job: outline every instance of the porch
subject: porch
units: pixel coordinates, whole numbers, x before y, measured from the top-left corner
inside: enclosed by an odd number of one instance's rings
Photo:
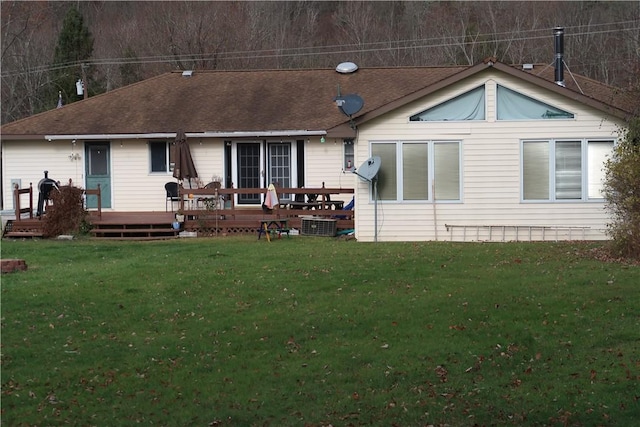
[[[337,195],[353,197],[353,188],[322,188],[277,188],[278,195],[287,195],[280,198],[280,203],[271,209],[265,207],[236,204],[236,200],[240,200],[239,195],[246,195],[262,202],[267,190],[263,188],[245,189],[233,189],[211,188],[189,189],[179,188],[178,199],[171,201],[171,209],[167,208],[167,212],[150,211],[128,212],[106,211],[102,210],[99,203],[97,209],[89,211],[92,236],[99,239],[142,240],[175,238],[181,235],[196,235],[200,237],[209,237],[253,234],[257,235],[263,221],[278,221],[285,220],[288,228],[302,230],[303,221],[313,217],[318,221],[330,221],[336,232],[354,229],[353,209],[344,209],[345,201],[336,199]],[[43,237],[43,222],[41,217],[34,216],[33,189],[15,189],[15,218],[8,221],[2,237]],[[317,195],[314,202],[294,202],[296,195],[310,195]],[[175,228],[176,214],[184,214],[184,220]],[[99,189],[88,191],[100,199]],[[20,196],[27,197],[27,202],[20,203]]]
[[[310,218],[335,222],[336,232],[354,229],[353,208],[348,208],[349,201],[338,200],[337,197],[346,195],[350,200],[353,196],[354,188],[275,188],[279,198],[279,203],[270,208],[262,205],[239,204],[239,200],[252,200],[262,202],[267,192],[265,188],[214,188],[179,188],[178,200],[176,204],[176,212],[184,215],[184,222],[180,229],[189,232],[196,232],[198,236],[223,236],[239,234],[252,234],[257,232],[261,224],[266,221],[286,221],[287,228],[302,230],[304,220]]]

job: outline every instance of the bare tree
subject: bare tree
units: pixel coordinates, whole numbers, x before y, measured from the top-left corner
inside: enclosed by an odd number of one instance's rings
[[[2,26],[2,124],[11,121],[40,112],[49,108],[55,108],[58,99],[42,99],[39,95],[41,91],[49,82],[49,63],[55,42],[56,29],[49,16],[55,12],[55,5],[44,4],[40,3],[34,4],[23,2],[1,2]]]
[[[640,69],[640,2],[531,2],[522,0],[510,2],[434,2],[370,1],[324,2],[299,0],[264,2],[197,2],[187,1],[113,2],[109,1],[73,2],[38,2],[0,1],[2,28],[2,124],[53,107],[57,100],[38,92],[48,82],[56,39],[65,13],[71,5],[78,8],[95,39],[92,66],[106,91],[173,69],[220,69],[333,67],[339,62],[350,60],[362,67],[384,66],[475,64],[490,55],[506,63],[551,63],[553,59],[552,29],[556,26],[565,26],[565,58],[570,71],[625,88],[637,82]]]

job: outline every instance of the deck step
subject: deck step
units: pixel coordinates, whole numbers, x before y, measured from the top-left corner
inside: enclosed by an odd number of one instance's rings
[[[19,221],[13,220],[8,220],[3,232],[2,238],[32,238],[43,237],[43,225],[42,221],[35,219],[24,219]]]
[[[130,223],[98,224],[90,231],[91,235],[98,239],[141,240],[168,239],[177,237],[180,230],[175,229],[165,222],[159,224],[149,223]]]
[[[4,234],[4,237],[9,238],[28,238],[43,237],[43,233],[42,232],[30,231],[9,231]]]
[[[161,236],[159,235],[155,235],[153,236],[107,236],[109,237],[101,236],[94,236],[95,239],[103,240],[126,241],[141,241],[162,240],[177,239],[178,237],[174,235]]]

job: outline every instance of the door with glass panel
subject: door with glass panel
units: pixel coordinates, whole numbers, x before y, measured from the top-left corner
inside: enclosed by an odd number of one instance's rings
[[[266,185],[273,184],[278,188],[288,188],[292,186],[292,167],[291,144],[282,142],[284,143],[268,143],[267,148],[268,154],[267,158],[268,162],[268,177]],[[286,194],[279,194],[279,200],[290,200],[290,195]]]
[[[284,142],[273,143],[267,142],[238,142],[236,146],[236,169],[235,173],[239,188],[265,188],[272,183],[277,187],[292,187],[292,143]],[[262,203],[262,194],[238,194],[238,204],[251,205],[258,205]],[[288,195],[278,195],[282,199],[286,199]]]
[[[261,188],[261,178],[263,174],[262,162],[263,164],[262,144],[258,142],[245,142],[236,144],[236,168],[238,188]],[[251,205],[259,205],[261,202],[261,194],[238,194],[238,204]]]
[[[110,165],[110,144],[107,140],[106,142],[85,143],[85,177],[87,189],[96,189],[100,184],[101,196],[101,208],[111,208],[111,188]],[[88,196],[86,202],[87,208],[97,208],[97,200],[96,196]]]

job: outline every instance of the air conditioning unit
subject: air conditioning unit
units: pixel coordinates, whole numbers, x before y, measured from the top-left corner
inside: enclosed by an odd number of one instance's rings
[[[333,219],[309,218],[302,218],[301,227],[301,234],[304,235],[323,236],[327,236],[331,237],[336,236],[337,232],[337,220]]]

